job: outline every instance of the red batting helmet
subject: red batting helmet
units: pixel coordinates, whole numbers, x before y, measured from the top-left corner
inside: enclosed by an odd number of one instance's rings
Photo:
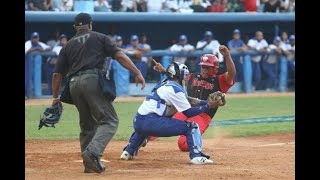
[[[203,54],[205,55],[201,56],[200,60],[200,64],[198,65],[210,66],[219,68],[219,63],[218,59],[215,55],[211,54]]]

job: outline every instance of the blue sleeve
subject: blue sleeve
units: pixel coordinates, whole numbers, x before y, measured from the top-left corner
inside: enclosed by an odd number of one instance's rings
[[[228,45],[227,43],[228,47],[234,47],[232,45],[232,41],[230,41],[232,40],[228,41]]]
[[[207,100],[200,100],[200,104],[199,102],[200,106],[206,105],[207,104]]]
[[[245,44],[241,39],[240,42],[241,46],[240,47],[244,46]]]
[[[207,104],[202,106],[196,107],[192,107],[182,112],[183,114],[189,118],[190,117],[196,116],[197,115],[203,112],[204,112],[209,109],[209,107]]]

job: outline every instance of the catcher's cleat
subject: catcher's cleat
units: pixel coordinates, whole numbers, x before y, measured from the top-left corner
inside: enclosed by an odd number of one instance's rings
[[[201,156],[206,157],[204,158],[210,159],[210,155],[205,154],[201,152]]]
[[[191,160],[189,161],[193,164],[199,165],[208,164],[213,164],[213,161],[208,159],[205,157],[196,157]]]
[[[149,137],[145,139],[141,146],[141,147],[145,147],[150,139],[150,137]]]
[[[91,168],[94,172],[99,173],[101,173],[105,171],[105,166],[101,163],[100,158],[95,157],[92,153],[87,150],[86,150],[81,154],[84,161],[85,161],[89,168]]]
[[[132,160],[133,159],[133,155],[130,155],[130,153],[126,151],[123,151],[123,152],[120,157],[121,160]]]

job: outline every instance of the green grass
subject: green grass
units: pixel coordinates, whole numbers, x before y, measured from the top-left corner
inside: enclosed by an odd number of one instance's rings
[[[295,114],[295,101],[294,97],[250,97],[246,98],[235,98],[227,99],[227,104],[219,109],[214,119],[216,121],[231,119],[237,119],[261,117],[282,116]],[[44,127],[40,130],[38,130],[38,126],[40,115],[47,106],[25,106],[25,125],[26,123],[25,133],[26,139],[78,139],[80,130],[79,127],[78,113],[75,107],[70,105],[65,104],[63,113],[59,123],[56,126],[56,128],[48,128]],[[295,130],[294,122],[285,122],[281,123],[270,123],[245,125],[227,126],[221,126],[212,128],[208,128],[207,132],[204,134],[204,138],[213,137],[220,133],[228,134],[228,136],[249,136],[253,135],[277,133],[294,132]],[[117,132],[114,137],[115,140],[128,140],[133,130],[132,123],[132,119],[141,103],[139,102],[116,102],[114,105],[119,117],[119,126]]]

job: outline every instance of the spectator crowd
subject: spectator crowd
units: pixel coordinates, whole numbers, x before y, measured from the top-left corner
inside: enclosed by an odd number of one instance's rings
[[[281,32],[280,36],[275,36],[272,41],[268,43],[264,38],[262,31],[256,31],[252,38],[245,42],[241,37],[241,33],[239,29],[234,29],[231,33],[230,41],[225,42],[231,52],[239,52],[244,53],[249,50],[267,53],[260,55],[251,55],[252,73],[252,90],[261,89],[268,91],[273,91],[278,90],[277,85],[279,81],[279,56],[285,56],[288,61],[288,79],[294,83],[295,73],[295,34],[288,35],[287,32]],[[37,32],[33,32],[29,40],[25,42],[25,94],[28,99],[34,96],[33,92],[34,86],[34,65],[36,61],[42,61],[43,67],[46,73],[46,78],[48,86],[46,94],[50,95],[52,91],[51,85],[53,69],[58,57],[42,57],[43,53],[48,52],[58,55],[62,47],[66,45],[68,38],[66,35],[56,32],[53,39],[51,39],[45,43],[40,41],[40,34]],[[129,44],[124,44],[124,38],[120,35],[114,35],[113,38],[117,46],[128,55],[141,72],[147,82],[160,81],[160,74],[153,70],[152,57],[147,57],[143,55],[151,51],[153,46],[149,44],[146,34],[130,35]],[[165,50],[180,53],[190,53],[199,50],[206,50],[217,56],[220,62],[219,72],[222,73],[225,71],[224,66],[225,63],[223,57],[218,50],[220,43],[215,37],[212,31],[205,31],[202,38],[194,45],[188,43],[188,37],[184,33],[177,37],[177,41]],[[187,64],[192,72],[199,72],[199,57],[171,57],[170,61],[173,61]],[[237,71],[236,76],[236,82],[243,82],[243,66],[244,56],[232,56]],[[125,77],[134,83],[134,76],[124,69],[115,62],[112,69],[121,72],[121,76]],[[155,57],[158,62],[161,59]]]
[[[28,11],[57,11],[57,12],[74,11],[77,6],[74,6],[81,1],[87,1],[93,5],[93,10],[96,12],[151,12],[155,13],[168,12],[186,13],[199,12],[246,12],[250,13],[259,12],[281,13],[290,12],[295,12],[295,0],[25,0],[25,10]]]

